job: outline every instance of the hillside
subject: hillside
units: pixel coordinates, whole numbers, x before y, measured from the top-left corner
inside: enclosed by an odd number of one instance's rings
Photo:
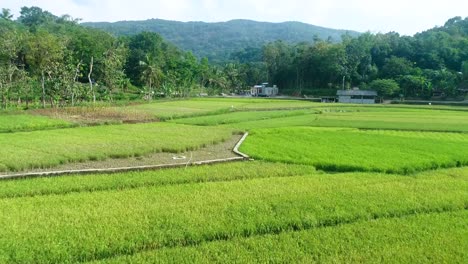
[[[195,22],[181,22],[156,19],[142,21],[125,21],[113,23],[102,22],[96,23],[82,23],[86,26],[102,29],[112,33],[118,36],[132,35],[145,31],[159,33],[166,39],[184,50],[191,51],[199,57],[207,57],[213,62],[218,62],[227,60],[231,53],[240,51],[249,47],[257,48],[266,43],[281,40],[291,43],[297,43],[306,41],[311,42],[317,37],[325,40],[329,39],[335,42],[340,41],[342,35],[347,33],[353,36],[359,35],[359,33],[351,31],[330,29],[298,22],[270,23],[266,22],[259,22],[247,20],[234,20],[226,22],[215,23]]]

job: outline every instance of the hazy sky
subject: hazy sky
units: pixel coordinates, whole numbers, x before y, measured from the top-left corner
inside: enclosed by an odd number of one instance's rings
[[[225,21],[238,18],[272,22],[299,21],[316,25],[327,27],[360,31],[382,32],[395,31],[406,35],[410,35],[437,26],[443,25],[446,20],[455,16],[468,17],[468,0],[305,0],[176,0],[0,0],[0,8],[9,8],[17,15],[21,6],[38,6],[57,15],[68,14],[75,18],[81,18],[85,21],[101,21],[140,20],[155,18],[184,21]]]

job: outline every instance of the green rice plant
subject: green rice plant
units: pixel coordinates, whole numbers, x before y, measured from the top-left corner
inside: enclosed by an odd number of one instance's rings
[[[94,160],[101,160],[109,158],[123,158],[161,152],[182,152],[190,150],[194,150],[207,145],[222,142],[232,136],[232,130],[223,128],[209,128],[163,123],[149,123],[145,124],[88,127],[6,134],[0,134],[0,171],[17,171],[38,168],[45,168],[67,163]]]
[[[292,110],[297,109],[307,109],[320,106],[320,104],[307,101],[293,100],[278,100],[271,99],[267,100],[262,100],[252,103],[247,104],[242,107],[242,110],[261,110],[288,109]]]
[[[321,115],[312,113],[303,115],[283,117],[267,120],[244,121],[225,125],[225,126],[241,130],[250,130],[260,128],[271,128],[301,126],[326,127],[345,127],[369,129],[417,130],[426,131],[457,132],[468,132],[468,113],[459,111],[428,110],[412,109],[386,108],[377,107],[373,108],[369,107],[365,108],[352,107],[338,108],[316,108],[317,111],[321,111]]]
[[[468,134],[456,133],[423,132],[383,131],[365,131],[348,128],[317,128],[296,127],[290,128],[264,129],[254,130],[241,147],[242,151],[254,158],[269,161],[312,165],[319,169],[327,171],[368,171],[392,173],[411,173],[419,171],[468,165]]]
[[[160,263],[308,263],[464,263],[468,257],[468,210],[456,212],[421,214],[405,217],[388,218],[366,221],[360,221],[355,223],[296,232],[291,232],[246,238],[237,238],[227,241],[218,241],[187,247],[180,247],[168,248],[108,259],[95,263],[152,263],[156,260]]]
[[[187,117],[201,116],[206,115],[211,115],[227,113],[231,111],[262,110],[295,109],[311,108],[318,105],[314,103],[294,100],[255,99],[252,98],[248,99],[217,98],[213,99],[207,98],[201,98],[197,99],[158,102],[127,107],[147,113],[151,113],[164,120]]]
[[[54,119],[46,117],[34,115],[20,114],[0,114],[0,133],[16,132],[23,131],[43,130],[48,129],[64,128],[73,126],[73,124],[69,122],[58,119]]]
[[[208,242],[275,234],[292,231],[317,230],[365,221],[378,219],[408,217],[413,215],[442,212],[454,212],[468,209],[468,175],[466,167],[460,175],[452,174],[452,170],[416,175],[412,177],[371,173],[334,174],[330,175],[312,173],[304,176],[284,177],[150,187],[120,190],[72,193],[57,195],[0,199],[0,226],[0,262],[47,263],[79,262],[108,259],[120,255],[130,255],[143,251],[177,247],[198,246]],[[339,238],[323,245],[333,250],[340,250]],[[467,228],[463,229],[454,227],[453,232],[462,232]],[[381,230],[376,234],[385,235],[388,231]],[[205,167],[209,172],[212,167]],[[391,246],[383,242],[383,246]],[[158,171],[153,176],[158,177]]]
[[[225,100],[202,100],[193,99],[189,100],[180,100],[174,101],[158,102],[133,106],[128,107],[146,113],[150,113],[164,120],[183,117],[224,113],[237,108],[237,107],[245,104],[246,102]]]
[[[166,169],[156,172],[152,171],[132,172],[107,174],[89,175],[74,175],[59,177],[48,177],[17,179],[7,180],[0,181],[0,198],[28,197],[32,197],[48,195],[62,195],[79,192],[92,192],[110,190],[115,190],[134,189],[144,187],[173,185],[195,183],[227,181],[244,180],[259,178],[288,177],[304,175],[314,173],[315,169],[311,166],[293,165],[277,163],[255,162],[238,162],[234,163],[219,164],[215,166],[211,166],[189,167],[185,169]]]
[[[193,125],[212,126],[227,124],[234,124],[249,121],[268,120],[276,118],[299,116],[313,113],[317,112],[313,110],[273,110],[271,111],[258,111],[238,112],[234,112],[223,114],[206,116],[178,119],[177,119],[172,122],[183,124]]]

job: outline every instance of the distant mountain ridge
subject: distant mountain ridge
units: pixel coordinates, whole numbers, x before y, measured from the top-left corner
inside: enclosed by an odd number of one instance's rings
[[[259,48],[265,44],[273,41],[282,40],[289,43],[310,42],[317,38],[324,40],[330,40],[334,42],[340,42],[342,34],[348,34],[352,36],[358,36],[360,33],[353,31],[332,29],[299,22],[286,22],[280,23],[260,22],[249,20],[233,20],[226,22],[206,23],[208,22],[182,22],[157,19],[152,19],[143,21],[122,21],[113,23],[107,22],[95,22],[83,23],[83,25],[104,30],[118,36],[133,35],[145,31],[159,33],[167,40],[184,50],[191,51],[198,57],[208,57],[211,61],[218,62],[226,61],[232,53],[241,51],[247,48]]]

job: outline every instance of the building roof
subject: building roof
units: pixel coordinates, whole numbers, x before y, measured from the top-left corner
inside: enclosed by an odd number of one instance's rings
[[[378,95],[376,91],[370,90],[338,90],[337,93],[338,96],[376,96]]]

